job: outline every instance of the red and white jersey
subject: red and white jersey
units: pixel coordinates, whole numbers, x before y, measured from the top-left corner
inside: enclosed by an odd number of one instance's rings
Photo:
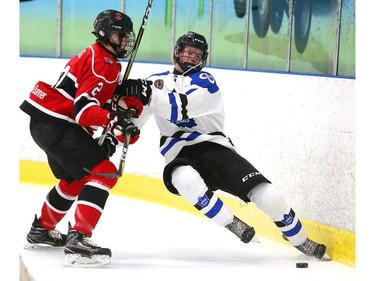
[[[111,99],[119,82],[121,74],[121,63],[97,43],[94,43],[73,58],[69,60],[55,85],[52,86],[40,81],[36,84],[29,97],[21,104],[21,109],[30,115],[57,123],[62,123],[66,122],[75,123],[83,127],[91,134],[100,126],[104,127],[107,123],[109,111],[103,108]]]

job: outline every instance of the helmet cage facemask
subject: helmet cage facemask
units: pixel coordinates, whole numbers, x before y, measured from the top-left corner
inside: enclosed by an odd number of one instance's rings
[[[204,58],[203,54],[201,60],[198,64],[194,64],[187,62],[181,62],[180,57],[178,57],[178,53],[182,52],[183,51],[185,47],[190,46],[195,47],[199,49],[199,47],[192,45],[185,45],[181,51],[176,50],[174,55],[176,64],[178,64],[182,70],[186,73],[198,72],[204,68],[206,64],[207,56]]]
[[[119,33],[119,32],[114,31],[111,35],[112,37],[113,33],[117,33],[119,42],[121,43],[117,44],[114,43],[107,39],[107,43],[115,50],[117,57],[121,58],[125,58],[129,57],[132,52],[134,48],[135,42],[135,33],[131,31],[127,34],[123,32]],[[121,48],[121,44],[122,42],[124,37],[128,37],[127,43],[125,47],[126,48]]]
[[[180,37],[177,41],[174,52],[174,60],[186,74],[190,73],[197,72],[203,69],[206,65],[208,54],[208,50],[207,52],[208,47],[205,38],[201,35],[192,32],[188,32]],[[178,54],[184,50],[188,46],[199,48],[202,52],[202,57],[200,63],[196,64],[192,64],[187,62],[181,62]]]

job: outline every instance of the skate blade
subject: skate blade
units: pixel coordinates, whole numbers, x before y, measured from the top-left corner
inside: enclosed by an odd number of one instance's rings
[[[304,254],[300,255],[307,258],[308,259],[318,261],[331,261],[331,259],[330,255],[329,255],[326,253],[325,253],[322,258],[319,259],[319,258],[312,256],[307,256]]]
[[[58,249],[62,249],[65,247],[63,246],[54,246],[46,244],[39,244],[27,243],[23,248],[26,250],[45,250]]]
[[[331,259],[331,258],[326,252],[320,260],[325,261],[330,261]]]
[[[261,242],[255,235],[250,241],[250,243],[261,243]]]
[[[91,256],[91,258],[80,256],[82,255],[76,254],[66,254],[65,257],[63,264],[66,266],[79,267],[98,267],[110,264],[111,261],[110,256],[106,255],[95,255]]]

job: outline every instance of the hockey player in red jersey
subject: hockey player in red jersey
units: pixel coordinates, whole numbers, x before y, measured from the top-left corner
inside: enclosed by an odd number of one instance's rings
[[[59,181],[49,192],[41,209],[40,218],[36,214],[30,230],[27,236],[27,241],[32,244],[45,244],[57,247],[65,247],[65,264],[80,264],[82,257],[89,258],[89,264],[109,264],[112,250],[97,246],[90,239],[104,209],[109,192],[117,182],[117,178],[107,178],[86,172],[84,168],[96,173],[113,173],[117,171],[115,165],[108,159],[115,151],[118,140],[112,131],[108,132],[101,147],[93,136],[97,129],[111,124],[130,136],[130,145],[138,139],[140,131],[131,121],[129,110],[111,111],[109,105],[115,92],[126,91],[126,83],[121,83],[121,64],[119,59],[130,56],[135,42],[132,19],[123,13],[113,10],[107,10],[98,14],[93,25],[96,42],[68,61],[55,85],[49,85],[41,80],[37,83],[27,99],[19,107],[30,116],[30,129],[31,135],[38,146],[45,151],[49,165],[54,175]],[[74,216],[75,222],[66,235],[54,229],[67,213],[75,201],[77,202]],[[144,106],[135,96],[124,98],[128,108],[134,108],[139,116]],[[139,87],[145,96],[147,88]]]
[[[214,77],[209,73],[202,70],[206,64],[208,53],[208,47],[205,37],[194,32],[187,32],[177,40],[174,51],[174,69],[153,75],[148,79],[153,82],[151,99],[145,107],[141,116],[133,122],[141,128],[152,114],[160,130],[160,152],[164,156],[166,164],[164,171],[164,183],[170,192],[181,195],[197,209],[206,216],[235,234],[245,243],[251,242],[255,234],[255,230],[233,214],[233,213],[215,193],[217,189],[231,194],[246,202],[252,202],[272,220],[285,238],[299,250],[308,256],[320,259],[325,255],[326,247],[308,238],[299,218],[285,198],[269,180],[250,163],[238,154],[231,140],[224,132],[224,115],[222,95]]]

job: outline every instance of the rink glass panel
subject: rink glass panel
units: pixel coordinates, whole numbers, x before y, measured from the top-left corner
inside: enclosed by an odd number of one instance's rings
[[[290,72],[295,72],[321,74],[333,74],[335,59],[335,54],[337,23],[337,3],[333,1],[324,0],[297,0],[295,6],[295,11],[293,21],[294,26],[292,39],[291,62]],[[308,34],[306,34],[301,25],[306,25],[310,16],[310,25]],[[309,6],[301,2],[303,1],[309,2]],[[307,9],[311,10],[308,15]],[[307,45],[302,49],[303,44]],[[304,5],[309,7],[301,7]],[[309,28],[306,26],[305,30]]]
[[[355,1],[351,0],[343,0],[342,2],[343,8],[342,6],[341,26],[340,33],[338,71],[338,76],[348,76],[346,77],[354,76],[355,64],[355,54],[356,50],[355,45]]]
[[[62,57],[71,57],[80,52],[95,41],[96,37],[91,33],[93,30],[93,22],[97,15],[102,11],[106,9],[119,9],[119,0],[113,0],[100,1],[84,0],[77,1],[73,0],[64,0],[62,7],[62,16],[61,51]]]
[[[164,1],[154,1],[146,28],[137,55],[137,61],[168,63],[172,62],[173,45],[178,36],[189,30],[195,31],[204,35],[209,43],[209,56],[208,65],[213,67],[239,69],[335,76],[355,77],[355,0],[188,0],[166,0]],[[92,23],[99,12],[106,9],[116,9],[129,14],[134,24],[134,32],[138,32],[148,1],[121,0],[84,0],[78,1],[70,0],[58,1],[40,0],[20,1],[20,56],[60,57],[72,57],[86,47],[94,42]],[[61,7],[61,18],[58,12],[58,7]],[[293,9],[290,8],[293,1]]]
[[[20,55],[25,56],[32,56],[55,57],[56,53],[56,38],[57,34],[56,25],[57,16],[56,11],[56,1],[44,0],[39,0],[37,1],[32,1],[20,2],[20,8],[19,12],[20,16],[20,34],[19,38],[20,46]]]

